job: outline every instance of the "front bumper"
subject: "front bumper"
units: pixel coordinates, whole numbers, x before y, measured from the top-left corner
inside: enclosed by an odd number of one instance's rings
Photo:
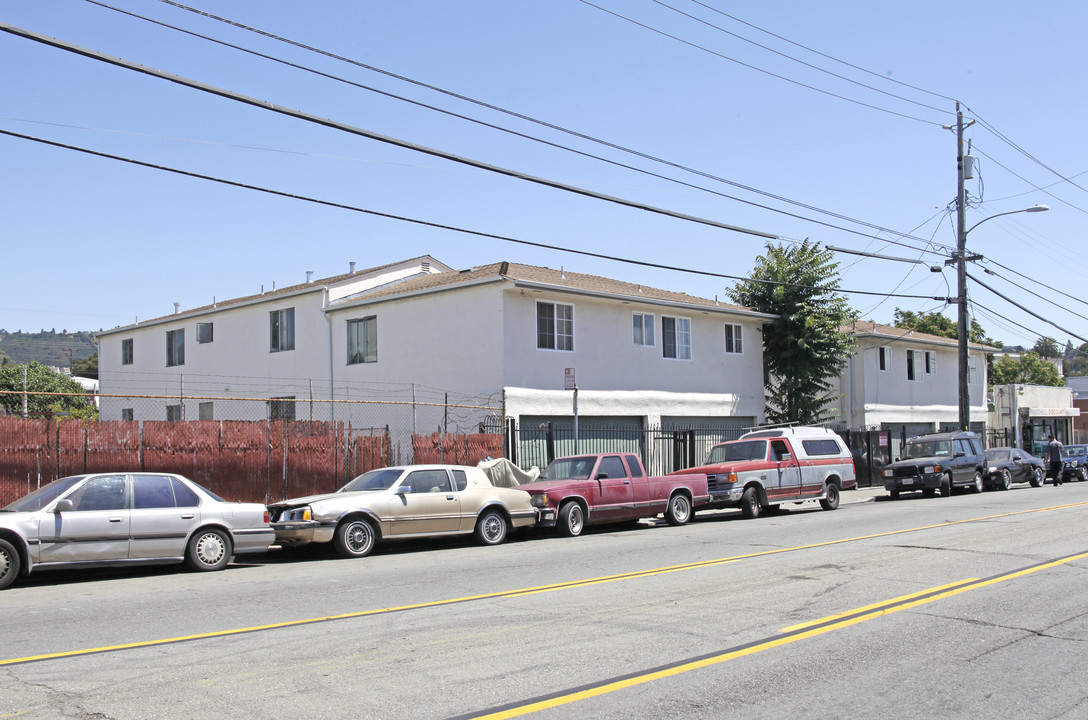
[[[318,521],[292,521],[290,522],[280,522],[272,523],[272,527],[275,532],[276,543],[283,545],[302,545],[300,544],[331,542],[336,525],[322,523]]]
[[[939,489],[941,482],[942,475],[939,473],[921,474],[908,476],[888,477],[883,478],[885,489],[890,492],[893,491],[914,491]]]
[[[543,508],[537,508],[537,519],[535,523],[537,527],[554,527],[556,524],[556,512],[554,508],[548,507]]]
[[[709,507],[713,509],[740,507],[740,503],[744,492],[744,487],[734,483],[731,487],[713,488],[709,490]]]

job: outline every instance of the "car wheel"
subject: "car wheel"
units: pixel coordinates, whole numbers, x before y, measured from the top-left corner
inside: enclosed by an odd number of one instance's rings
[[[558,518],[558,530],[561,535],[567,537],[574,537],[580,535],[584,528],[585,517],[582,507],[577,501],[568,501],[560,508]]]
[[[232,554],[232,545],[230,537],[225,531],[213,528],[206,528],[198,531],[190,540],[186,560],[189,567],[198,571],[208,571],[221,570],[229,564]]]
[[[749,519],[753,519],[759,516],[761,508],[758,492],[756,487],[752,486],[744,489],[741,500],[741,510],[744,517]]]
[[[666,522],[670,525],[677,526],[686,524],[690,519],[692,514],[691,510],[692,506],[691,500],[687,496],[681,492],[676,492],[670,499],[664,515]]]
[[[980,471],[976,470],[974,474],[974,478],[973,491],[976,493],[983,493],[985,486],[983,477]]]
[[[942,497],[949,497],[952,493],[952,481],[950,475],[944,475],[941,480],[940,487],[940,493]]]
[[[334,546],[337,553],[344,558],[362,558],[370,554],[376,543],[376,535],[373,525],[367,520],[360,518],[355,518],[342,522],[337,528],[334,535]]]
[[[496,545],[501,543],[505,540],[508,530],[506,519],[502,513],[496,510],[487,510],[479,519],[476,526],[475,533],[477,540],[484,545]]]
[[[840,499],[840,492],[837,484],[833,483],[829,483],[826,489],[825,498],[821,499],[820,502],[821,507],[826,510],[834,510],[838,508]]]
[[[1045,482],[1045,477],[1042,468],[1037,467],[1033,469],[1032,478],[1029,482],[1032,487],[1042,487]]]
[[[1010,471],[1007,469],[1003,469],[1001,476],[1001,483],[999,486],[999,490],[1007,491],[1011,489],[1012,481],[1012,477]]]
[[[13,583],[20,572],[21,566],[21,559],[15,547],[6,540],[0,539],[0,590],[8,587]]]
[[[1080,469],[1077,473],[1077,477],[1079,481],[1085,481],[1086,479],[1086,472],[1084,469]]]

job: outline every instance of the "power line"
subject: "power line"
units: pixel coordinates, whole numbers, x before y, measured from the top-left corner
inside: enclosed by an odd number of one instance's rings
[[[1060,326],[1023,306],[1004,295],[972,275],[967,272],[967,277],[977,284],[986,289],[1017,308],[1065,333],[1069,336],[1076,338],[1084,342],[1088,342],[1088,338],[1085,338],[1067,329]]]
[[[744,277],[643,261],[531,241],[383,212],[287,192],[152,163],[0,129],[0,134],[89,155],[234,187],[317,204],[413,224],[507,242],[639,266],[738,281],[748,281],[781,286],[809,288],[813,286],[765,280],[752,280]],[[867,291],[836,289],[841,293],[930,300],[939,298],[917,295],[896,295]]]
[[[700,45],[653,27],[629,17],[595,4],[587,0],[580,0],[582,3],[618,18],[696,49],[755,71],[813,91],[871,109],[926,124],[942,127],[942,123],[927,120],[860,101],[806,84],[741,61]]]
[[[169,0],[160,0],[166,4],[281,42],[433,91],[585,140],[781,202],[900,237],[905,239],[924,240],[839,213],[791,199],[719,176],[521,114],[338,55],[307,45]],[[874,237],[865,233],[792,213],[643,169],[555,143],[387,92],[226,42],[103,3],[98,0],[85,0],[91,4],[155,24],[211,42],[379,94],[519,137],[660,179],[796,219],[864,237]],[[906,244],[888,240],[914,250],[920,249]]]

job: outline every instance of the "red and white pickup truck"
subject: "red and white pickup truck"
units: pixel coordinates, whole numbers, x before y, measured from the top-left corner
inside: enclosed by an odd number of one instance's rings
[[[557,458],[548,465],[539,481],[516,486],[531,494],[531,504],[541,512],[539,526],[556,527],[563,536],[578,536],[586,525],[612,523],[640,519],[662,514],[670,525],[681,525],[690,521],[696,507],[705,507],[710,498],[705,475],[697,472],[676,474],[660,477],[647,476],[640,459],[635,455],[601,453]]]
[[[797,426],[754,431],[742,435],[739,439],[713,446],[704,465],[681,472],[707,474],[711,508],[739,508],[747,519],[757,517],[761,512],[770,514],[778,510],[783,503],[818,500],[824,509],[833,510],[838,507],[840,490],[856,488],[856,476],[851,452],[839,436],[828,428]]]

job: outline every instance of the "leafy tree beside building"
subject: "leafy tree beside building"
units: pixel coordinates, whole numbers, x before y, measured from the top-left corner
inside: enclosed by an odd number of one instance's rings
[[[777,314],[779,318],[764,326],[763,335],[767,420],[772,423],[789,422],[816,424],[830,420],[829,405],[833,400],[831,379],[838,377],[855,345],[853,336],[839,329],[857,318],[839,289],[838,263],[834,262],[832,252],[807,241],[795,246],[768,245],[766,254],[757,258],[751,276],[727,291],[732,301],[761,312]]]
[[[0,409],[7,415],[22,416],[25,397],[27,416],[33,418],[45,418],[59,416],[87,418],[97,418],[97,410],[80,385],[74,381],[36,362],[25,365],[8,364],[0,367]]]

